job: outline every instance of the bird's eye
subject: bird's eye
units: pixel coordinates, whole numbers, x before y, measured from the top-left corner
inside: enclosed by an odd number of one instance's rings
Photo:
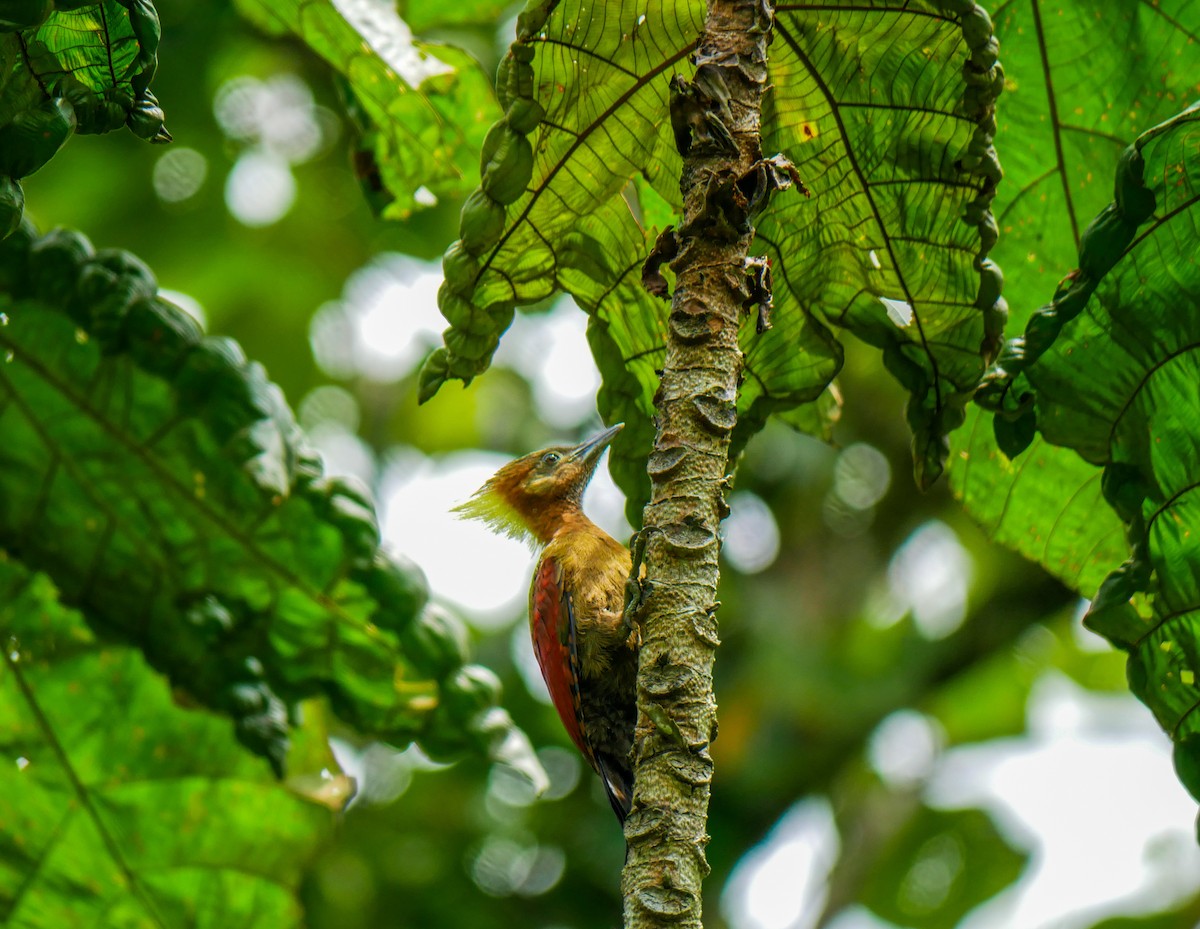
[[[548,452],[543,455],[541,460],[544,465],[551,466],[555,465],[560,461],[561,457],[558,453],[552,452]]]

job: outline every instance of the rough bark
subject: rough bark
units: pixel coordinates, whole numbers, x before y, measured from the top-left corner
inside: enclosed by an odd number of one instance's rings
[[[760,144],[760,107],[766,76],[766,53],[774,20],[770,0],[710,0],[706,28],[695,57],[696,78],[672,81],[671,118],[684,162],[681,183],[685,213],[680,230],[661,238],[643,276],[652,292],[665,293],[667,283],[658,270],[668,260],[676,276],[664,369],[656,399],[657,437],[649,465],[653,491],[635,547],[635,576],[639,559],[646,567],[645,581],[626,611],[638,625],[642,641],[638,675],[638,718],[634,748],[635,790],[625,832],[629,848],[623,878],[625,929],[701,926],[701,885],[708,872],[706,824],[712,766],[708,748],[718,729],[711,675],[717,636],[718,526],[727,511],[723,497],[729,466],[728,453],[743,362],[737,339],[740,316],[752,301],[769,307],[769,293],[763,293],[764,264],[746,260],[753,237],[752,220],[774,190],[788,185],[785,159],[763,160]]]

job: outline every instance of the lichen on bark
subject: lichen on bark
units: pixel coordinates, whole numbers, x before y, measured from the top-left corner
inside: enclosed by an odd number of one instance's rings
[[[697,73],[691,81],[676,76],[671,83],[671,117],[677,144],[684,157],[681,181],[685,217],[675,235],[659,238],[644,278],[655,293],[666,295],[666,282],[659,269],[668,262],[675,275],[664,368],[656,398],[656,441],[648,465],[653,490],[634,552],[647,574],[626,611],[639,628],[638,717],[634,748],[635,786],[632,811],[625,825],[628,853],[623,876],[625,927],[701,927],[701,886],[708,872],[706,824],[712,769],[708,748],[717,730],[711,671],[717,643],[718,526],[727,511],[723,496],[730,468],[729,450],[742,367],[737,330],[742,312],[755,301],[769,307],[769,273],[746,259],[754,235],[753,220],[775,191],[798,181],[786,158],[763,159],[760,141],[760,111],[775,11],[769,0],[710,0],[704,32],[694,58]]]

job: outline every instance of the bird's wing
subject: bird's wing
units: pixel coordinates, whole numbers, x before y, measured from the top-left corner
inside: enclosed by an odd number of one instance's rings
[[[627,760],[621,760],[594,748],[587,736],[582,695],[580,689],[581,670],[578,649],[576,616],[571,594],[563,582],[561,568],[552,556],[546,556],[539,565],[533,583],[531,601],[531,621],[534,650],[554,705],[571,739],[588,762],[601,777],[610,803],[620,822],[624,822],[630,810],[632,791],[632,777]]]
[[[553,703],[571,739],[592,766],[596,766],[595,757],[583,731],[583,714],[579,687],[580,669],[577,646],[577,632],[570,592],[563,585],[561,568],[553,557],[545,557],[540,563],[534,579],[531,598],[531,628],[534,651]]]

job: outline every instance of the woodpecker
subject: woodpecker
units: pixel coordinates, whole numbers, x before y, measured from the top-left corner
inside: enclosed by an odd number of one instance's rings
[[[631,751],[635,720],[636,641],[622,617],[625,586],[632,565],[629,551],[590,520],[582,511],[581,499],[603,452],[624,425],[620,423],[575,446],[551,446],[503,465],[469,500],[454,509],[464,518],[479,519],[495,531],[528,542],[539,552],[529,596],[529,620],[534,652],[553,703],[571,739],[602,780],[611,806],[622,824],[629,812],[632,793]]]

